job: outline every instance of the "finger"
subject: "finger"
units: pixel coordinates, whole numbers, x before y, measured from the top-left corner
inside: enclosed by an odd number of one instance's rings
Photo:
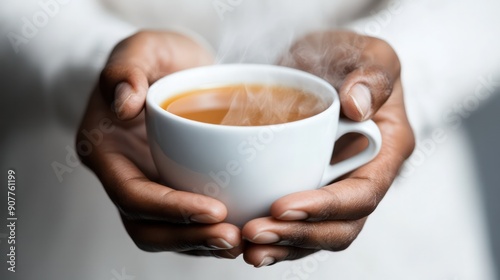
[[[313,222],[315,223],[300,221],[281,221],[268,217],[251,220],[242,228],[242,237],[255,244],[266,244],[290,246],[308,249],[323,249],[333,251],[338,251],[345,250],[355,239],[363,227],[366,218],[352,221],[333,221]]]
[[[218,258],[227,259],[235,259],[240,255],[243,253],[244,248],[243,244],[245,243],[240,243],[239,245],[233,248],[228,250],[222,249],[216,249],[212,248],[211,250],[196,250],[181,252],[182,253],[187,255],[196,256],[214,257]]]
[[[347,74],[343,81],[339,91],[343,114],[353,120],[359,121],[366,120],[372,117],[387,100],[391,95],[394,85],[400,76],[400,64],[399,59],[393,48],[386,42],[377,38],[369,37],[365,37],[364,44],[360,55],[352,71]]]
[[[382,139],[382,146],[378,155],[370,162],[350,173],[345,179],[319,189],[315,190],[291,194],[281,198],[274,202],[271,208],[272,217],[283,220],[302,220],[306,219],[312,221],[351,219],[359,219],[373,212],[395,179],[405,159],[411,155],[414,147],[414,136],[405,114],[400,82],[396,82],[395,93],[373,118],[381,131]],[[353,147],[344,147],[348,150]]]
[[[126,217],[122,217],[124,221],[125,228],[137,246],[143,250],[151,252],[167,251],[184,252],[196,250],[197,251],[212,250],[229,251],[224,253],[221,252],[220,255],[235,254],[231,256],[235,258],[242,249],[237,247],[241,244],[240,230],[235,226],[225,223],[221,223],[213,225],[184,225],[154,222],[139,220],[130,220]]]
[[[343,114],[352,120],[359,121],[371,118],[390,96],[394,83],[400,77],[400,63],[397,55],[391,46],[385,41],[375,38],[344,31],[331,31],[329,32],[318,32],[309,34],[293,45],[289,53],[281,59],[280,64],[304,70],[323,78],[332,84],[338,90],[341,101]]]
[[[151,181],[127,158],[124,155],[110,152],[96,153],[96,158],[93,162],[92,168],[103,183],[108,194],[123,214],[130,218],[139,219],[148,219],[165,221],[177,223],[188,223],[192,222],[203,223],[218,223],[223,221],[228,213],[223,203],[215,199],[199,194],[174,190]]]
[[[290,67],[301,69],[314,74],[328,81],[338,89],[346,75],[357,67],[366,44],[368,37],[359,35],[353,32],[339,31],[333,31],[327,32],[321,31],[308,34],[293,44],[288,53],[281,57],[279,64]]]
[[[314,249],[306,249],[287,246],[262,245],[254,244],[250,244],[245,247],[244,255],[243,255],[245,262],[252,265],[257,268],[268,266],[284,261],[301,259],[318,251]]]
[[[120,119],[125,120],[136,117],[142,110],[149,85],[161,77],[173,72],[192,67],[211,64],[211,54],[189,38],[177,33],[143,31],[124,40],[114,50],[101,74],[100,81],[101,90],[108,101],[112,102],[115,112]]]
[[[215,223],[223,221],[227,214],[226,207],[218,200],[199,194],[177,191],[151,181],[150,178],[158,177],[156,172],[151,172],[156,168],[143,168],[153,163],[151,158],[138,158],[137,154],[129,153],[129,146],[146,148],[148,144],[140,145],[127,145],[127,141],[144,141],[146,139],[124,138],[119,141],[111,138],[99,145],[93,146],[89,154],[79,154],[81,160],[93,170],[102,182],[106,191],[121,212],[130,217],[167,221],[179,223],[199,222],[204,223]],[[88,110],[96,113],[90,114],[89,118],[99,119],[105,107],[102,97],[94,94],[95,102],[91,102],[91,106],[99,106]],[[134,133],[134,131],[127,128],[127,133]],[[139,120],[125,122],[131,124]],[[78,137],[84,137],[80,133]],[[122,129],[117,127],[114,129]],[[141,166],[142,170],[137,166]]]
[[[372,213],[375,209],[385,193],[387,185],[377,186],[371,179],[363,178],[348,178],[332,185],[315,190],[291,194],[275,202],[272,207],[271,213],[278,219],[286,221],[302,220],[313,221],[328,221],[349,219],[350,220],[362,218]]]
[[[355,171],[346,178],[333,184],[314,190],[290,194],[275,201],[271,207],[271,215],[277,219],[290,221],[295,220],[320,221],[343,220],[347,219],[352,220],[359,219],[372,213],[382,199],[392,183],[404,159],[403,157],[397,154],[385,154],[383,150],[376,159]]]

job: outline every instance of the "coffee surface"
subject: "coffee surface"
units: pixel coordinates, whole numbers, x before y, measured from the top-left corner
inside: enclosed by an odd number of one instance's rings
[[[325,110],[329,104],[315,95],[298,89],[288,87],[269,85],[259,85],[237,84],[202,88],[179,94],[166,100],[161,104],[162,108],[169,112],[184,118],[205,123],[238,126],[256,126],[286,123],[303,119],[313,116]]]

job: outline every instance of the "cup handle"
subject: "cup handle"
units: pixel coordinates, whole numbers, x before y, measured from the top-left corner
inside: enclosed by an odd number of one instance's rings
[[[368,147],[360,153],[352,157],[335,164],[327,166],[321,182],[321,186],[325,185],[337,178],[369,162],[377,155],[380,150],[382,142],[382,139],[380,131],[376,124],[370,120],[362,122],[356,122],[345,120],[340,120],[337,133],[336,140],[348,133],[358,133],[367,137],[369,142]]]

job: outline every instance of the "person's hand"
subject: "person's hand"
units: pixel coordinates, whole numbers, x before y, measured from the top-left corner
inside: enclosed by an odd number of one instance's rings
[[[77,137],[77,147],[81,160],[95,172],[109,196],[118,208],[126,230],[139,248],[148,251],[176,251],[190,254],[234,258],[240,254],[241,232],[236,226],[222,222],[228,212],[222,203],[206,196],[192,193],[177,191],[157,183],[158,175],[152,159],[147,141],[143,108],[147,91],[150,84],[165,75],[180,70],[192,67],[211,64],[213,59],[211,53],[192,40],[180,34],[168,32],[150,32],[137,33],[118,44],[112,53],[101,75],[99,85],[92,94]]]
[[[394,50],[385,41],[344,31],[329,31],[310,34],[299,40],[292,46],[290,53],[284,56],[280,64],[304,70],[325,78],[339,91],[343,116],[356,121],[362,121],[372,118],[380,129],[383,141],[381,151],[375,159],[332,184],[315,190],[291,194],[275,201],[271,208],[271,217],[258,218],[247,223],[242,230],[243,237],[250,242],[245,245],[244,256],[246,262],[257,267],[268,265],[287,260],[299,259],[319,250],[337,251],[346,249],[355,239],[362,229],[368,215],[373,212],[391,185],[404,161],[412,153],[414,146],[414,137],[405,112],[400,74],[400,63]],[[359,136],[351,136],[338,140],[331,162],[337,162],[353,155],[366,147],[366,139]]]

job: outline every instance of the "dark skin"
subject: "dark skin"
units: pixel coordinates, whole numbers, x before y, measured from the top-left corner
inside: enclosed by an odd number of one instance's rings
[[[310,34],[298,40],[287,54],[282,57],[280,64],[308,71],[323,77],[333,84],[339,92],[343,115],[357,122],[372,118],[380,128],[383,139],[382,149],[375,159],[333,183],[320,189],[287,195],[273,203],[270,217],[259,218],[248,222],[241,230],[236,226],[223,222],[227,214],[227,208],[218,200],[198,194],[178,191],[158,183],[158,175],[147,145],[143,107],[148,87],[159,78],[179,70],[214,63],[211,54],[196,42],[180,34],[157,31],[142,31],[124,40],[114,49],[101,75],[99,84],[93,92],[79,131],[77,142],[86,139],[82,131],[96,129],[101,119],[111,119],[115,129],[110,133],[105,133],[102,142],[94,146],[90,155],[81,156],[82,161],[97,174],[109,196],[119,210],[126,230],[138,247],[147,251],[172,251],[195,255],[235,258],[242,253],[246,262],[257,267],[287,260],[299,259],[319,250],[339,251],[347,248],[359,234],[369,214],[373,212],[391,185],[404,161],[414,149],[414,137],[405,113],[399,61],[393,49],[382,40],[342,31],[327,31]],[[354,137],[336,144],[342,151],[334,153],[333,162],[356,153],[366,144],[362,137]],[[370,90],[368,108],[355,100],[350,91],[359,82]],[[320,53],[326,55],[316,59]]]

